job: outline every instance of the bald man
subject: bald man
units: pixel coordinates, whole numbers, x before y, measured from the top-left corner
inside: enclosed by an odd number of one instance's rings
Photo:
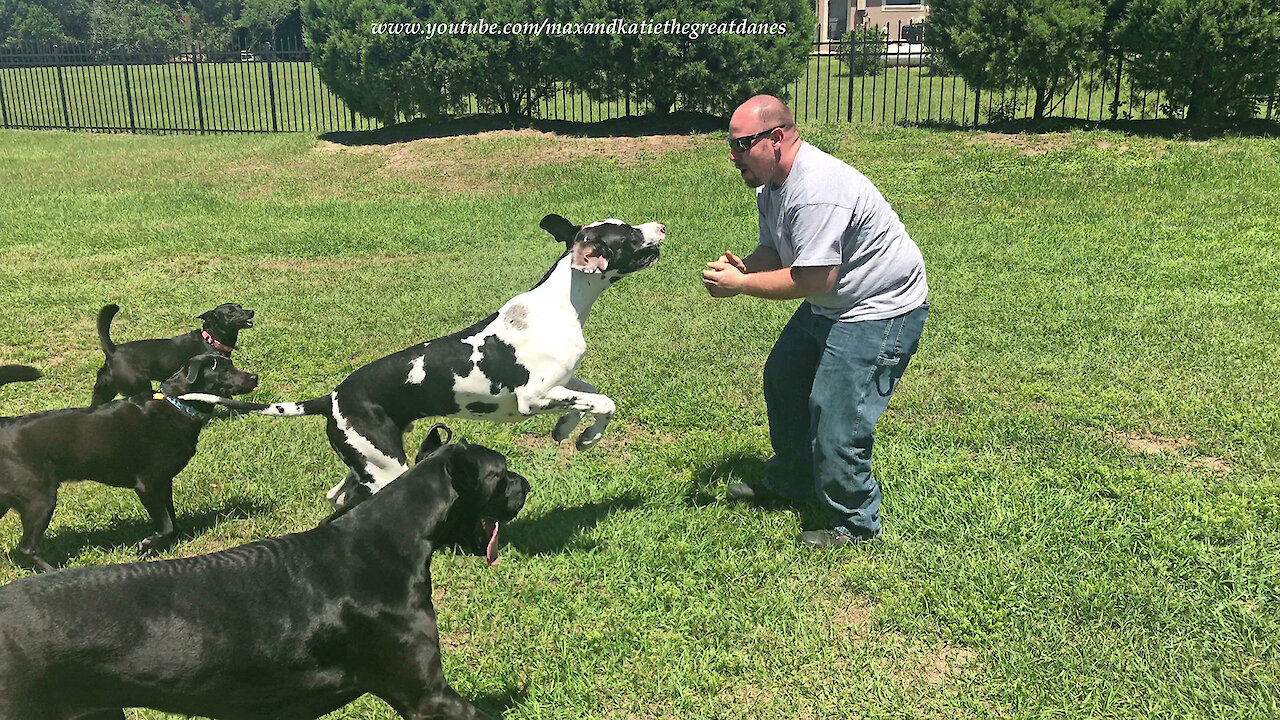
[[[804,299],[774,345],[764,368],[764,390],[774,457],[769,460],[761,483],[732,483],[727,490],[728,500],[769,504],[814,501],[831,512],[828,527],[800,533],[795,540],[802,547],[824,548],[847,545],[881,536],[881,490],[871,469],[874,427],[917,348],[928,312],[924,259],[895,212],[868,179],[848,164],[800,140],[790,109],[774,96],[756,96],[739,106],[729,123],[730,158],[746,184],[756,189],[759,223],[758,247],[743,259],[728,251],[703,271],[703,283],[714,298],[743,294],[774,300]]]

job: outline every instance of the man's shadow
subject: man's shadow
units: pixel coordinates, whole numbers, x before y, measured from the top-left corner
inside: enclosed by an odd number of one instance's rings
[[[761,482],[765,475],[766,458],[759,455],[737,452],[725,455],[716,461],[701,467],[695,472],[694,478],[684,495],[686,504],[696,507],[706,507],[719,504],[726,504],[725,492],[728,485],[737,482],[752,484]],[[820,510],[814,501],[793,503],[749,503],[748,505],[764,511],[792,511],[797,513],[804,530],[826,528],[826,513]]]
[[[582,537],[615,512],[631,510],[642,505],[642,498],[635,495],[625,495],[605,501],[574,507],[559,507],[538,518],[530,520],[516,519],[503,534],[509,545],[528,555],[546,555],[570,550],[586,550],[591,548],[590,540]]]

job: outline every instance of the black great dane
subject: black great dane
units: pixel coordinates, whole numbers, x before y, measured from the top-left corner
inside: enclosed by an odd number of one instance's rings
[[[530,486],[523,476],[508,470],[504,456],[479,445],[457,443],[438,448],[385,491],[332,522],[309,531],[188,559],[71,570],[22,579],[0,588],[0,720],[124,720],[123,707],[140,707],[225,720],[301,720],[321,717],[367,693],[377,695],[408,720],[487,718],[450,688],[443,674],[430,574],[431,555],[439,547],[455,546],[496,563],[498,528],[521,510]]]
[[[513,423],[541,413],[565,412],[551,434],[557,442],[565,439],[588,413],[594,420],[577,438],[576,446],[581,451],[597,443],[615,411],[614,401],[574,375],[587,349],[582,329],[594,302],[607,288],[625,276],[655,264],[666,236],[665,225],[654,221],[636,227],[612,218],[580,227],[558,215],[547,215],[539,224],[567,249],[533,289],[511,299],[497,312],[463,330],[416,345],[374,361],[354,371],[328,395],[299,403],[262,404],[202,397],[234,409],[279,416],[326,415],[328,441],[351,470],[346,478],[327,493],[336,510],[378,491],[408,469],[402,436],[411,423],[421,418],[448,416]]]

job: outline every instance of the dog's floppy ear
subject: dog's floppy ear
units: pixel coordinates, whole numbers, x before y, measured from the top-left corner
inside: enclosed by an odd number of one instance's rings
[[[558,214],[548,214],[540,221],[540,227],[549,233],[558,241],[565,245],[566,249],[570,248],[577,234],[581,228]]]
[[[485,481],[500,476],[505,468],[505,457],[482,446],[467,444],[463,439],[451,447],[451,451],[445,465],[446,471],[455,490],[462,494],[474,495],[478,493],[485,494],[493,492],[493,487],[485,488]]]
[[[205,368],[204,357],[198,356],[189,361],[184,372],[184,377],[188,384],[194,384]]]
[[[206,321],[213,319],[216,313],[216,309],[212,309],[204,312],[197,316],[195,316],[199,319]]]
[[[604,247],[596,242],[581,241],[574,244],[571,250],[571,259],[570,264],[573,269],[586,273],[602,273],[609,267],[609,257]]]
[[[420,463],[438,449],[452,441],[453,433],[449,427],[441,423],[438,423],[433,425],[424,439],[415,457],[415,463]]]

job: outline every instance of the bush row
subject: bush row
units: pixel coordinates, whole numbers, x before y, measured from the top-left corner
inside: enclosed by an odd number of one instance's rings
[[[787,85],[803,71],[813,40],[815,19],[808,0],[762,0],[748,7],[730,0],[706,0],[695,5],[677,0],[304,0],[302,8],[306,38],[321,77],[349,106],[364,115],[392,123],[402,117],[439,117],[460,111],[466,98],[473,96],[482,111],[528,117],[562,85],[580,90],[597,103],[629,98],[661,115],[677,107],[721,114],[757,92],[784,95]]]
[[[1014,4],[1004,0],[934,0],[925,30],[925,41],[972,87],[992,90],[1029,89],[1035,92],[1035,118],[1040,118],[1087,72],[1112,79],[1121,72],[1138,92],[1159,92],[1165,99],[1166,111],[1196,124],[1247,119],[1257,114],[1261,103],[1272,101],[1280,87],[1280,4],[1273,0],[1023,0]]]

